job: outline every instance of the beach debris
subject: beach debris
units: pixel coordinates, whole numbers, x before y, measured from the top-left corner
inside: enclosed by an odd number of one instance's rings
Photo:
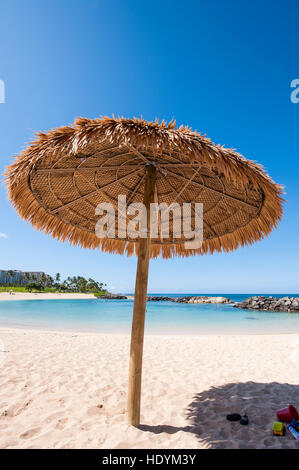
[[[297,440],[299,440],[299,433],[291,424],[287,426],[287,428],[291,435]]]
[[[285,427],[284,423],[283,423],[279,421],[274,421],[272,429],[274,435],[279,436],[284,436],[285,434]]]
[[[95,406],[97,406],[97,408],[101,408],[99,409],[103,408],[103,404],[99,404]]]
[[[290,423],[287,427],[290,434],[297,440],[299,440],[299,416],[297,410],[294,405],[288,405],[288,407],[281,409],[276,412],[277,417],[280,421],[274,421],[272,429],[274,435],[278,435],[281,436],[285,434],[285,423]]]
[[[299,421],[295,419],[293,419],[290,424],[290,425],[296,429],[298,432],[299,430]]]
[[[263,296],[254,296],[246,299],[241,302],[236,303],[234,306],[236,308],[250,309],[255,310],[274,311],[278,311],[292,313],[299,313],[299,297],[282,297],[282,298],[270,296],[269,297]]]
[[[285,408],[278,410],[276,413],[278,420],[284,422],[291,423],[293,419],[297,421],[299,420],[299,415],[297,410],[294,405],[289,404],[286,408]]]

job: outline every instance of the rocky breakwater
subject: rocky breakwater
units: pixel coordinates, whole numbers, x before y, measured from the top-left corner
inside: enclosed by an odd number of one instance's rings
[[[198,296],[186,296],[188,297],[183,297],[174,299],[175,302],[180,303],[201,304],[225,304],[232,303],[232,302],[229,298],[223,297],[217,296],[219,297]]]
[[[290,312],[295,313],[299,313],[299,298],[291,297],[285,297],[281,298],[270,296],[271,297],[259,296],[253,296],[255,297],[250,297],[241,302],[234,305],[235,308],[239,308],[256,310],[271,311]]]
[[[173,298],[165,296],[151,296],[147,297],[148,302],[149,301],[169,301],[177,303],[203,304],[225,304],[232,303],[232,302],[229,298],[223,297],[217,296],[219,297],[197,296],[188,296]]]
[[[103,299],[110,299],[115,300],[128,299],[128,297],[124,295],[108,293],[98,298]]]
[[[147,299],[147,301],[173,301],[176,299],[172,298],[165,296],[148,296]]]

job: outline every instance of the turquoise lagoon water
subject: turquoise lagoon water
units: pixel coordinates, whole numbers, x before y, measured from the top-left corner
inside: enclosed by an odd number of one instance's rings
[[[176,304],[168,301],[162,302],[147,302],[146,323],[146,333],[161,334],[237,334],[294,333],[299,333],[299,313],[264,312],[260,311],[237,309],[229,305]],[[130,333],[133,305],[133,300],[116,300],[82,299],[72,300],[61,299],[57,300],[0,301],[0,326],[61,330],[108,333]],[[234,301],[240,301],[252,295],[225,295]],[[175,297],[182,296],[182,294],[156,294]],[[292,294],[273,295],[279,297]]]

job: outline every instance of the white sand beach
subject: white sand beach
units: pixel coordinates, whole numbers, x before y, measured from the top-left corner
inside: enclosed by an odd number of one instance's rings
[[[276,410],[292,403],[299,408],[299,360],[298,355],[299,335],[279,335],[157,336],[149,335],[145,337],[141,425],[140,429],[128,426],[125,415],[129,350],[129,336],[0,328],[0,448],[280,448],[298,448],[299,443],[290,436],[274,437],[271,430]],[[231,412],[247,413],[251,424],[245,426],[227,421],[226,414]]]
[[[0,292],[0,301],[3,300],[5,301],[10,300],[51,300],[68,299],[95,299],[95,296],[93,294],[77,293],[43,293],[11,292],[13,293],[5,292]]]

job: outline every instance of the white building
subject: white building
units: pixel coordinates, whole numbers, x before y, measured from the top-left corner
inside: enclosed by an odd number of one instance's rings
[[[45,273],[43,272],[25,272],[18,270],[0,270],[0,284],[11,284],[9,285],[17,284],[17,285],[30,283],[31,282],[38,282]]]

